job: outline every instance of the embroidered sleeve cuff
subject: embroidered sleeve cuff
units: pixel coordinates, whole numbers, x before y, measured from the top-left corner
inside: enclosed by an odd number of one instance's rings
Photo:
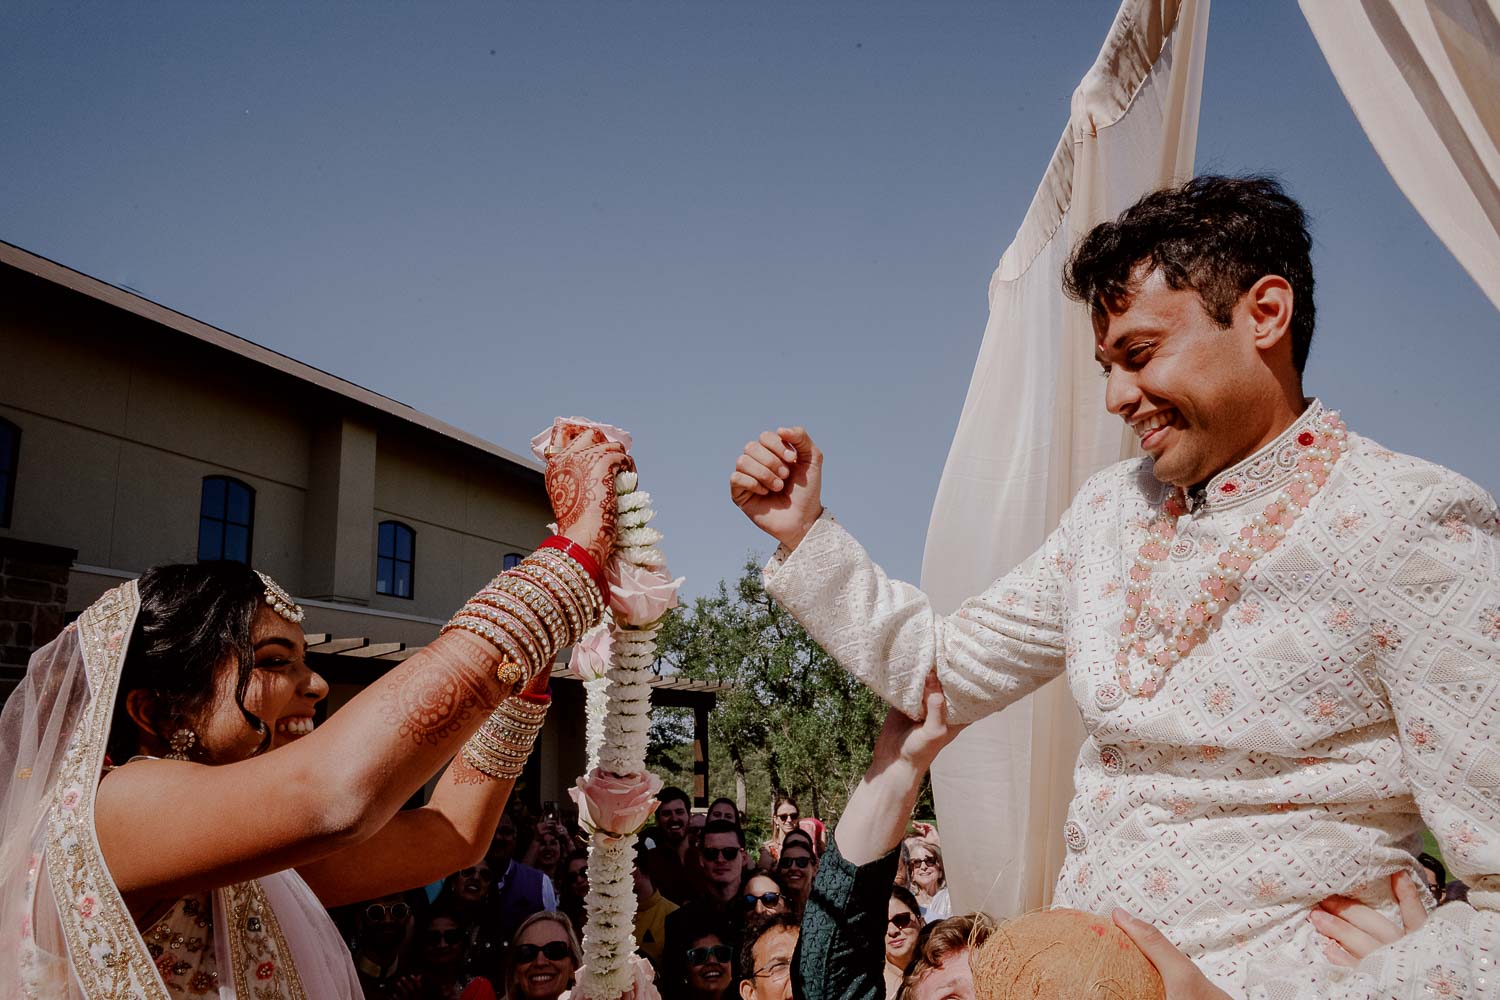
[[[763,570],[764,581],[769,582],[794,555],[796,551],[788,551],[784,545],[779,545]],[[803,543],[827,530],[827,525],[836,525],[837,521],[833,514],[825,508],[804,537]],[[802,550],[802,545],[798,545],[798,550]]]

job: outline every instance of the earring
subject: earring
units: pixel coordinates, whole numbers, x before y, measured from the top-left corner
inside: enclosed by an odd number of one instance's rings
[[[197,737],[195,732],[189,729],[183,728],[174,732],[168,741],[172,751],[165,755],[165,759],[189,761],[189,752],[197,742]]]

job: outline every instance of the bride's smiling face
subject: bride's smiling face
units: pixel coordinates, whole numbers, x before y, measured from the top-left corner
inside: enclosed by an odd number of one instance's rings
[[[245,707],[265,723],[273,734],[271,749],[284,745],[312,732],[314,707],[328,694],[329,687],[322,677],[307,665],[305,637],[300,626],[289,621],[268,607],[263,607],[258,612],[252,628],[252,645],[255,664],[245,695]]]
[[[301,628],[267,607],[258,608],[250,630],[254,664],[244,695],[244,708],[265,724],[272,734],[270,750],[282,746],[312,732],[314,706],[328,694],[328,686],[321,676],[307,666],[305,641]],[[230,762],[254,755],[262,741],[245,719],[234,697],[235,671],[226,663],[219,672],[218,691],[208,720],[199,735],[204,749],[216,762]]]

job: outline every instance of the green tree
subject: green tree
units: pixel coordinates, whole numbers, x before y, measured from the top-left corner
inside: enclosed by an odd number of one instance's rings
[[[885,710],[879,699],[840,668],[764,590],[757,561],[751,558],[732,587],[722,581],[714,595],[699,598],[663,625],[658,651],[664,665],[685,677],[726,683],[710,719],[711,766],[721,753],[727,758],[738,804],[754,818],[769,810],[771,794],[785,792],[797,797],[806,812],[831,820],[840,813],[854,784],[866,768]],[[654,757],[660,765],[675,757],[670,748],[682,721],[669,716],[660,719],[653,734]],[[766,801],[752,802],[749,796],[763,788]]]

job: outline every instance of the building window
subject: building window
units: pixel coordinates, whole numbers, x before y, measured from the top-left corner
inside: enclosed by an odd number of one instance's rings
[[[378,532],[377,573],[376,590],[378,594],[411,599],[414,591],[414,530],[398,521],[380,522]]]
[[[210,476],[203,479],[201,501],[198,552],[199,561],[231,561],[250,564],[255,490],[237,479],[221,476]]]
[[[9,527],[11,523],[16,475],[19,455],[20,427],[0,418],[0,527]]]
[[[503,569],[507,570],[517,567],[523,560],[523,556],[516,553],[506,553],[503,558]]]

